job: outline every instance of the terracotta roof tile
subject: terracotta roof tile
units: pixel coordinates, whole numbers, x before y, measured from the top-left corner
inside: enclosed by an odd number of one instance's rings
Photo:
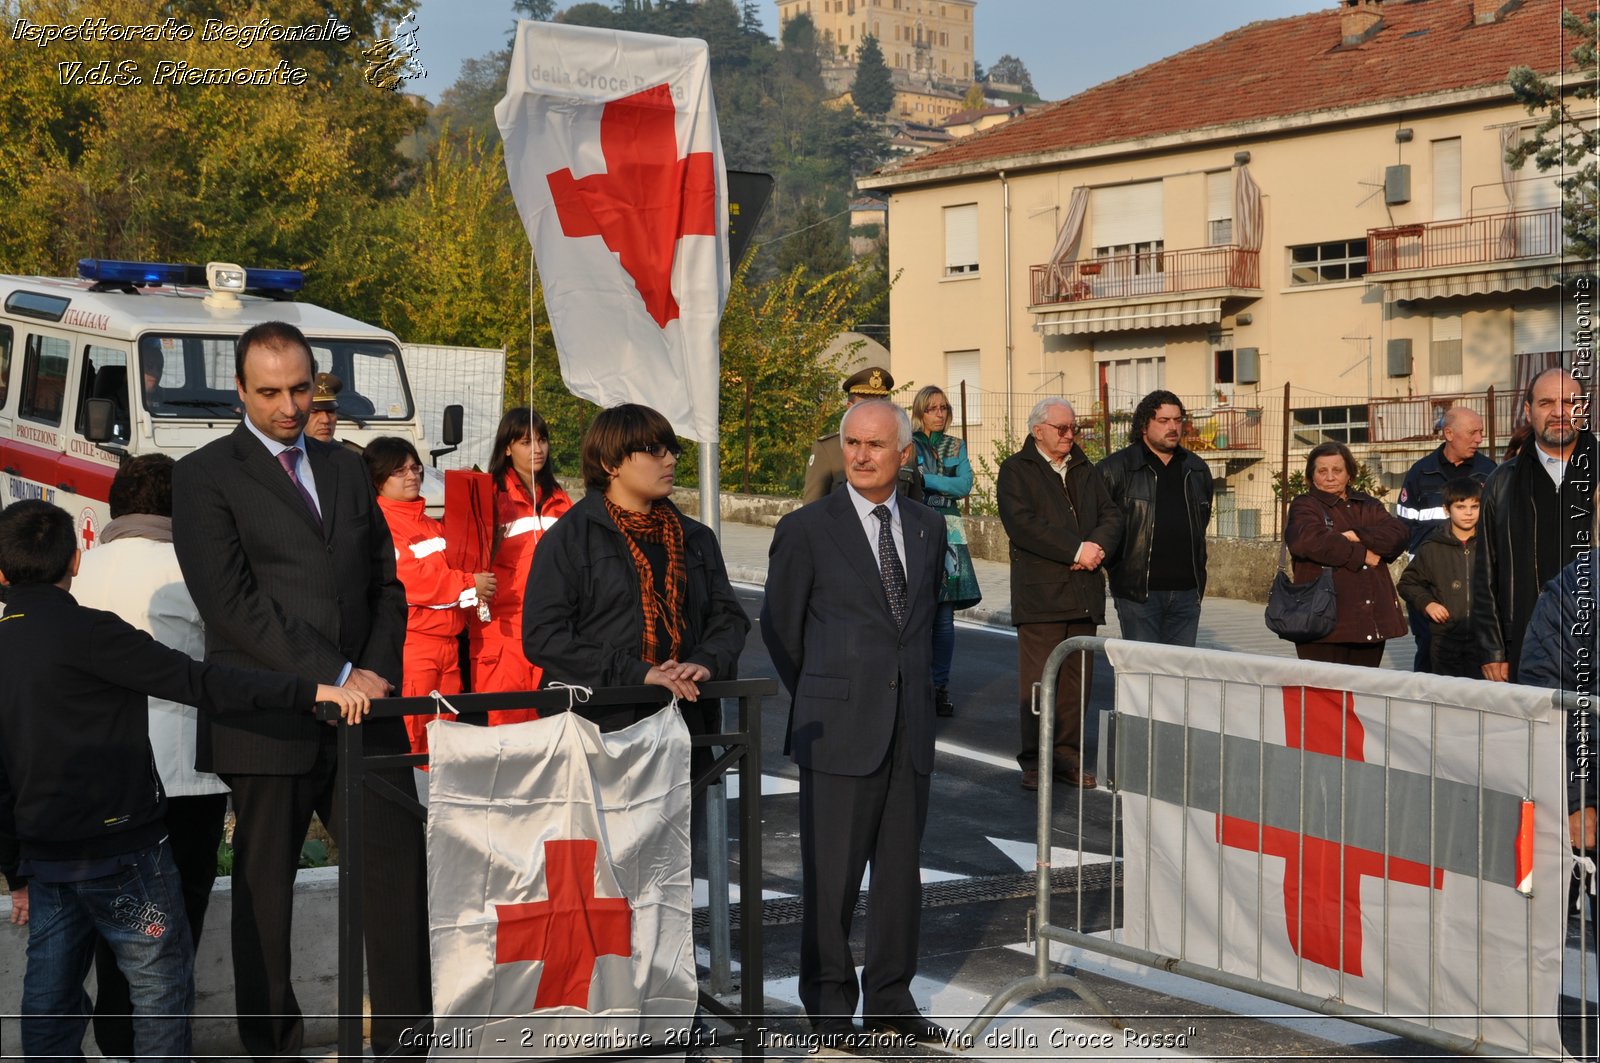
[[[1250,24],[998,126],[879,172],[899,175],[1246,122],[1293,116],[1457,90],[1504,84],[1510,67],[1525,64],[1543,72],[1559,70],[1576,42],[1560,31],[1561,0],[1527,0],[1492,24],[1474,25],[1470,0],[1386,0],[1381,28],[1361,45],[1343,47],[1338,9]]]

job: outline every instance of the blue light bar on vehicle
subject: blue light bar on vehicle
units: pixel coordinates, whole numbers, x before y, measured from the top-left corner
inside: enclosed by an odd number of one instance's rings
[[[81,259],[78,263],[78,274],[80,278],[100,283],[143,285],[185,285],[203,287],[207,286],[206,270],[204,265],[89,259]],[[304,276],[303,271],[283,269],[245,269],[245,290],[265,292],[297,292],[303,288]]]

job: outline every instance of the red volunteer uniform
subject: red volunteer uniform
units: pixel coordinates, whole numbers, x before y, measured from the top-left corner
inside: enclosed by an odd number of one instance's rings
[[[395,544],[397,573],[405,588],[408,611],[406,640],[404,644],[402,696],[426,696],[436,690],[446,695],[462,692],[457,644],[467,613],[478,605],[474,574],[450,568],[445,558],[444,526],[426,514],[424,500],[409,502],[380,497],[376,499],[390,529]],[[414,753],[427,751],[425,727],[429,717],[411,716],[404,719]]]
[[[537,508],[520,478],[508,471],[506,491],[495,491],[496,546],[491,569],[498,580],[487,624],[472,618],[473,684],[475,692],[533,690],[539,687],[543,671],[528,661],[522,650],[522,609],[524,593],[535,547],[546,530],[572,506],[571,498],[559,488]],[[498,710],[489,713],[490,725],[538,719],[536,710]]]

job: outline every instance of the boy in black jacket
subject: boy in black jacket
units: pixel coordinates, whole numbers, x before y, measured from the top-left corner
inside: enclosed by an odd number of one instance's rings
[[[155,696],[220,712],[232,707],[309,712],[317,701],[335,701],[348,722],[357,722],[369,707],[365,695],[283,674],[247,671],[205,664],[160,644],[110,613],[80,607],[68,592],[79,559],[71,516],[49,503],[30,499],[0,511],[0,580],[9,590],[0,625],[0,790],[0,867],[12,889],[12,923],[30,925],[22,1004],[22,1047],[26,1057],[79,1058],[88,1012],[83,986],[97,934],[109,944],[130,984],[136,1057],[186,1060],[190,1053],[189,1016],[194,1003],[193,955],[177,874],[165,836],[165,798],[148,741],[147,696]]]
[[[1482,487],[1478,481],[1465,477],[1449,481],[1442,491],[1448,519],[1425,535],[1397,586],[1398,592],[1412,609],[1427,616],[1431,631],[1429,673],[1481,679],[1480,661],[1470,618],[1472,599],[1473,569],[1476,559],[1477,538],[1475,531],[1478,522]]]

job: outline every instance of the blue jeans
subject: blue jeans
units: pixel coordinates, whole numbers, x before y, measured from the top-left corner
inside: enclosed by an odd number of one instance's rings
[[[22,1047],[27,1058],[80,1060],[89,1007],[83,984],[92,959],[96,935],[106,940],[130,986],[136,1058],[187,1060],[191,1053],[190,1019],[194,1004],[193,952],[177,871],[166,841],[132,855],[134,861],[111,875],[79,882],[49,883],[33,880],[28,885],[30,919],[22,1002]]]
[[[933,626],[933,632],[931,680],[934,686],[939,688],[948,687],[955,642],[954,605],[946,603],[937,605]]]
[[[1150,591],[1146,602],[1140,603],[1121,597],[1113,597],[1123,639],[1191,647],[1196,645],[1201,602],[1197,589],[1179,591]]]

